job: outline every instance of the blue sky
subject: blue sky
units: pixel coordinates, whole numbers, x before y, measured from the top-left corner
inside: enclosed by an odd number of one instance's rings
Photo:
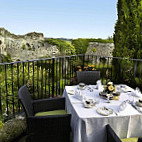
[[[106,38],[113,35],[114,31],[114,27],[117,19],[117,0],[0,0],[0,27],[3,27],[15,34],[19,34],[21,35],[25,34],[29,32],[43,32],[45,37],[49,37],[58,38],[62,37],[67,38]]]

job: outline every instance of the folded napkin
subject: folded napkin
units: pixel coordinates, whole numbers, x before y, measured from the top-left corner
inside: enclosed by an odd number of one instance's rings
[[[132,91],[132,95],[138,97],[142,98],[142,94],[139,88],[136,88],[136,89]]]
[[[97,84],[96,87],[99,91],[100,92],[102,92],[104,89],[103,85],[101,84],[101,80],[98,80],[96,84]]]
[[[81,91],[80,90],[76,90],[74,95],[75,97],[76,98],[80,100],[81,102],[84,98],[84,97]]]

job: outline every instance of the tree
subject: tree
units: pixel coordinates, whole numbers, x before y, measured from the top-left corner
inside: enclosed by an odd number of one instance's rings
[[[136,58],[142,59],[142,0],[118,0],[117,6],[118,12],[118,19],[115,26],[114,38],[113,36],[115,48],[113,52],[113,56],[119,57],[132,58],[132,59]],[[135,69],[141,67],[141,62],[137,63],[138,62],[122,59],[124,60],[115,60],[114,58],[113,62],[113,66],[114,72],[113,77],[116,82],[117,80],[117,83],[125,83],[131,86],[141,86],[142,82],[140,82],[140,79],[138,83],[137,78],[141,78],[141,73],[137,70]]]
[[[118,10],[118,19],[115,26],[115,30],[114,37],[113,36],[115,48],[113,54],[114,56],[118,56],[132,58],[142,58],[142,19],[142,0],[118,0],[117,8]]]
[[[1,47],[2,41],[0,39],[0,62],[2,62],[1,51]]]
[[[76,50],[76,54],[85,54],[88,48],[89,44],[89,40],[85,39],[83,39],[79,38],[79,39],[72,40],[72,44],[75,48]]]

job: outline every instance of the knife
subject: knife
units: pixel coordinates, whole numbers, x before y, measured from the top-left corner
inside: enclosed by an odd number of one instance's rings
[[[142,113],[142,111],[137,107],[133,104],[131,104],[132,107],[136,109],[139,113]]]

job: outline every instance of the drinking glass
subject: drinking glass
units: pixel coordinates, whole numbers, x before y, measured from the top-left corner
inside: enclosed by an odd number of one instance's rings
[[[133,104],[134,102],[134,97],[131,92],[129,93],[128,94],[128,99],[130,104]]]
[[[98,95],[98,94],[95,93],[94,95],[95,99],[94,100],[96,104],[99,104],[100,103],[100,99]]]

